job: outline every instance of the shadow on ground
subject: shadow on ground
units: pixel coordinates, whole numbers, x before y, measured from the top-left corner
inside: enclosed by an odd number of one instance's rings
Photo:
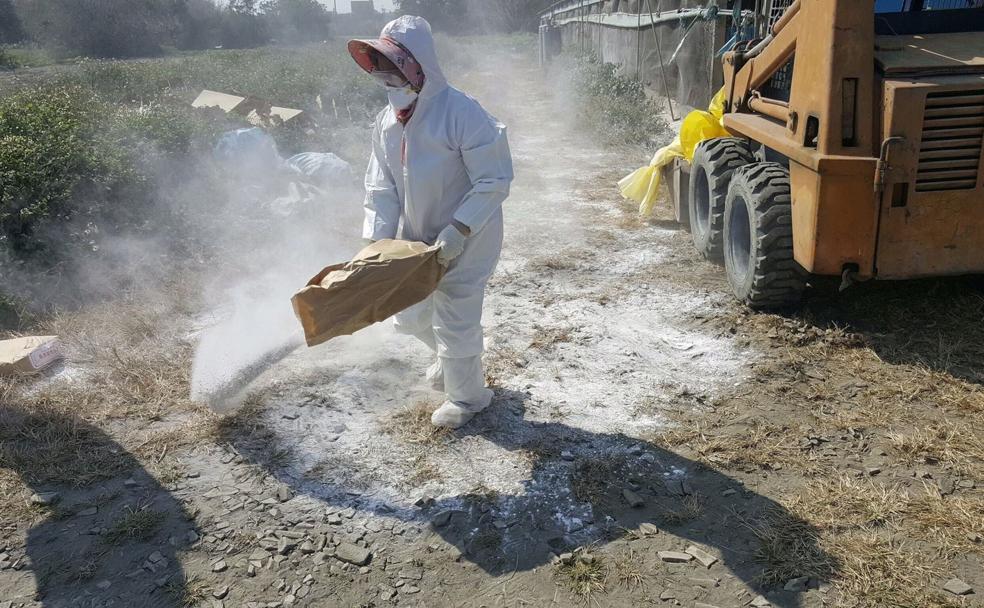
[[[768,591],[773,607],[793,608],[803,605],[801,593],[782,591],[785,582],[804,575],[803,587],[816,588],[838,571],[838,562],[818,545],[815,530],[771,499],[755,493],[723,473],[673,453],[657,445],[619,434],[595,433],[560,423],[525,420],[530,395],[498,388],[493,405],[456,434],[458,439],[481,437],[510,451],[521,451],[531,460],[531,474],[516,494],[483,493],[449,496],[412,505],[370,503],[334,481],[299,480],[269,459],[271,431],[255,428],[245,435],[231,431],[225,438],[246,458],[265,467],[270,473],[298,491],[338,508],[354,507],[368,515],[381,515],[428,526],[485,572],[495,576],[531,570],[551,563],[555,556],[579,547],[603,548],[607,543],[628,537],[631,552],[651,554],[646,563],[658,563],[657,550],[683,550],[692,542],[716,554],[732,574],[760,591]],[[661,532],[649,538],[636,532],[642,522],[654,523]],[[678,567],[684,583],[695,575],[690,566],[668,565],[670,575]],[[356,478],[360,472],[335,470],[332,480]],[[638,495],[644,504],[630,506],[626,488]]]
[[[788,315],[823,328],[839,327],[863,336],[867,344],[887,363],[921,365],[976,384],[984,384],[984,277],[975,276],[899,282],[877,281],[856,285],[839,294],[835,286],[821,280],[819,288],[810,290],[802,306]]]
[[[54,407],[45,411],[28,411],[4,402],[0,406],[0,471],[12,471],[36,494],[52,504],[35,508],[40,520],[27,532],[26,555],[18,555],[20,549],[11,549],[11,557],[22,563],[19,570],[7,569],[0,579],[0,599],[38,602],[46,608],[111,606],[174,607],[183,605],[186,580],[176,552],[198,537],[180,502],[156,481],[140,464],[136,458],[101,430]]]

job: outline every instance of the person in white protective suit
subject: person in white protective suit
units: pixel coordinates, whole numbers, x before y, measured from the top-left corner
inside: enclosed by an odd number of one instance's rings
[[[430,26],[424,18],[405,15],[385,25],[378,40],[351,40],[348,49],[358,64],[387,88],[389,103],[376,117],[366,181],[364,238],[374,240],[397,237],[439,245],[438,261],[448,268],[434,295],[395,316],[396,331],[416,336],[436,354],[436,362],[428,369],[428,378],[436,389],[445,391],[447,400],[431,417],[434,425],[458,428],[490,404],[494,393],[486,387],[481,357],[483,351],[482,310],[485,287],[499,260],[503,235],[502,202],[507,198],[513,173],[505,126],[485,111],[477,101],[448,84],[439,66]]]

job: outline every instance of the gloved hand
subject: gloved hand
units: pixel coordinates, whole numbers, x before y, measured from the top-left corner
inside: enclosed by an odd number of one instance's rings
[[[438,262],[443,266],[447,267],[451,261],[457,257],[463,252],[466,236],[456,225],[451,224],[441,231],[434,244],[440,247],[437,256]]]

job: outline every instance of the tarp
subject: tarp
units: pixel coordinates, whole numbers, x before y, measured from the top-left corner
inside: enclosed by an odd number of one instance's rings
[[[355,178],[352,166],[344,160],[332,153],[305,152],[294,155],[286,160],[287,166],[297,172],[312,179],[322,187],[339,187],[351,185]]]
[[[349,262],[326,267],[309,281],[292,299],[294,311],[302,326],[308,346],[320,344],[338,336],[351,334],[370,325],[382,321],[427,298],[437,287],[446,270],[437,261],[438,247],[419,242],[385,239],[370,245],[361,251]]]
[[[618,182],[618,186],[623,197],[638,202],[640,206],[640,213],[647,216],[651,214],[655,206],[661,179],[662,168],[672,162],[676,158],[683,158],[690,162],[693,158],[696,147],[700,142],[717,137],[726,137],[730,135],[722,123],[724,107],[724,89],[714,96],[707,111],[696,110],[689,113],[682,123],[680,132],[673,142],[657,151],[649,165],[636,170]]]

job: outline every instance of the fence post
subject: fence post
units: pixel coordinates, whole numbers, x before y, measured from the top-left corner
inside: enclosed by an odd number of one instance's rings
[[[636,79],[641,82],[642,80],[642,36],[641,32],[642,12],[641,0],[639,0],[637,7],[637,46],[636,69]]]

